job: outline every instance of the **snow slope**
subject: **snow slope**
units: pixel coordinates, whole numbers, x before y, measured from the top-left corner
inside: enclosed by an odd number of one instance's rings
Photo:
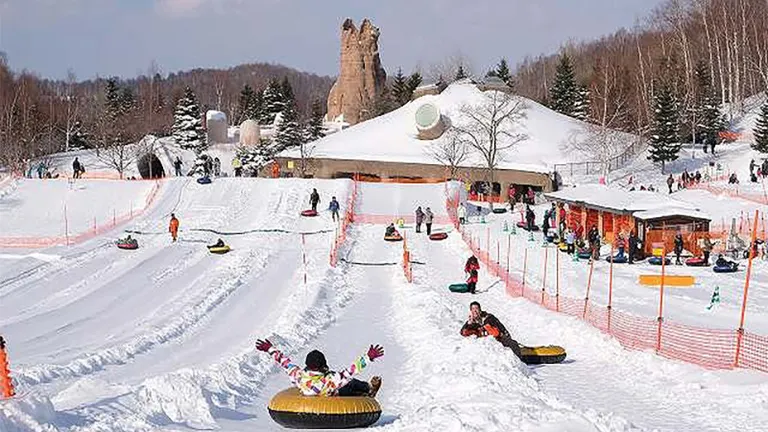
[[[12,368],[22,399],[0,403],[0,430],[10,432],[38,430],[76,432],[97,431],[278,430],[264,407],[274,393],[290,384],[270,358],[252,349],[255,337],[267,337],[300,362],[310,349],[323,349],[331,365],[339,368],[374,343],[383,344],[386,354],[361,376],[382,375],[385,382],[379,397],[385,412],[375,428],[394,431],[436,430],[529,431],[759,431],[766,422],[767,376],[747,371],[711,372],[646,353],[623,350],[615,341],[583,323],[507,296],[500,283],[481,270],[480,294],[474,297],[447,292],[446,285],[463,279],[463,264],[470,251],[449,225],[434,227],[449,232],[449,240],[434,243],[405,226],[414,263],[414,284],[406,283],[399,264],[403,245],[383,242],[383,225],[354,224],[340,252],[339,268],[328,268],[328,254],[336,229],[325,211],[316,219],[299,218],[312,187],[318,187],[324,208],[331,193],[344,204],[350,181],[235,179],[220,179],[205,187],[185,179],[171,179],[162,190],[155,205],[126,228],[138,238],[142,248],[132,252],[116,250],[109,241],[123,232],[114,232],[76,246],[51,248],[41,252],[59,259],[43,261],[27,256],[0,270],[0,325],[8,342]],[[561,344],[568,349],[569,359],[561,365],[527,367],[493,340],[464,339],[458,333],[472,300],[478,300],[505,323],[516,338],[526,344]],[[357,214],[410,214],[417,205],[427,206],[444,216],[444,185],[360,184]],[[221,236],[234,250],[225,256],[209,255],[203,246]],[[172,244],[166,231],[169,212],[181,217],[180,242]],[[482,234],[487,226],[494,228],[492,242],[500,232],[501,217],[489,215],[490,224],[469,226]],[[564,279],[573,282],[575,292],[584,281],[577,262]],[[531,269],[539,247],[516,235],[515,241],[530,247]],[[624,287],[621,297],[628,298],[643,295]],[[686,312],[696,317],[698,300]],[[749,324],[759,314],[750,309]],[[670,312],[680,306],[670,299]],[[531,270],[531,284],[539,282]]]

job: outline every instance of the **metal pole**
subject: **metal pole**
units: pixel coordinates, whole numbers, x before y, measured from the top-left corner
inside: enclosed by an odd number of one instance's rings
[[[737,341],[735,361],[734,363],[735,367],[739,367],[739,361],[741,352],[741,348],[744,331],[745,315],[752,268],[754,256],[754,246],[756,238],[758,214],[758,210],[756,210],[752,229],[751,242],[749,246],[749,259],[745,283],[743,295],[743,299],[741,311],[740,322],[737,335]]]

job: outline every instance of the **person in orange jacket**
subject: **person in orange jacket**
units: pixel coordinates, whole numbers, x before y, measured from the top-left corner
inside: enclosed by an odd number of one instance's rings
[[[175,216],[172,212],[169,227],[169,232],[171,233],[173,240],[173,242],[176,242],[178,234],[179,225],[179,221]]]
[[[519,343],[513,339],[503,324],[493,315],[482,310],[479,302],[472,302],[470,305],[470,314],[467,321],[460,330],[460,334],[465,337],[474,336],[480,337],[491,336],[493,337],[504,346],[510,349],[520,358],[521,352]]]

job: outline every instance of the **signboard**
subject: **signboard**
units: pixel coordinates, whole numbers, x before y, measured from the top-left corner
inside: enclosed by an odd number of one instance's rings
[[[287,160],[287,168],[290,169],[294,169],[294,161],[289,160],[288,162]]]

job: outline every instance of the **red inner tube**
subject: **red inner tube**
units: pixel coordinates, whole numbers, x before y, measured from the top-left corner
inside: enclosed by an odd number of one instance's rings
[[[429,236],[430,240],[442,240],[447,239],[448,235],[447,233],[441,232],[443,233],[438,233],[430,234]]]
[[[313,210],[305,210],[301,212],[301,216],[310,217],[314,217],[318,215],[317,211]]]

